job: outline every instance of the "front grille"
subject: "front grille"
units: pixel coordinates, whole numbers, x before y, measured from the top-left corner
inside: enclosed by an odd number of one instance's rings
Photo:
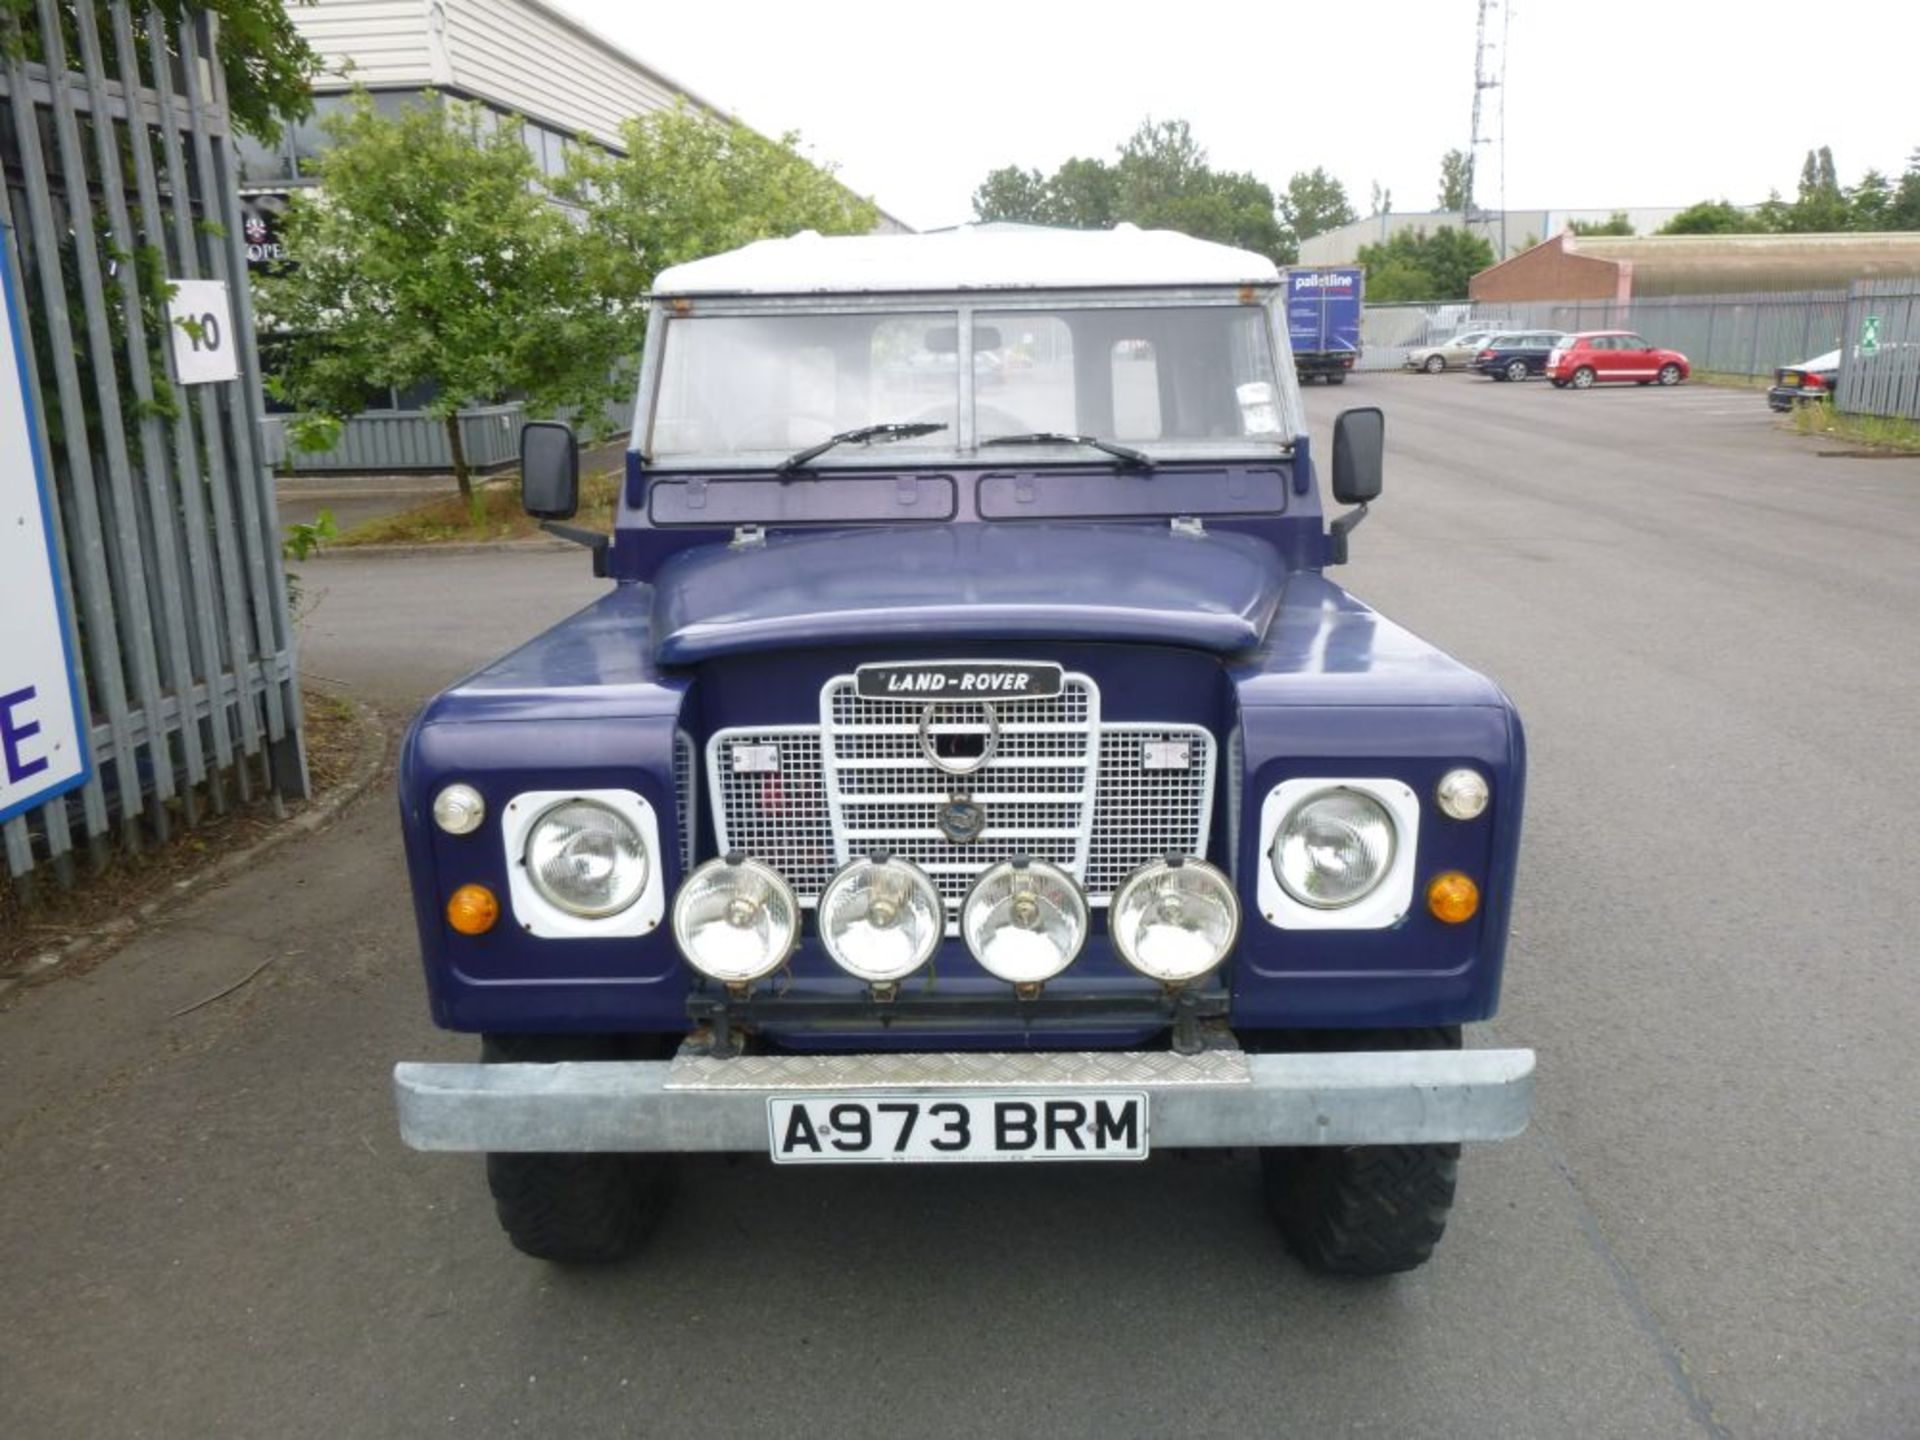
[[[833,871],[851,857],[880,849],[909,858],[926,869],[955,910],[981,869],[1020,853],[1057,864],[1082,881],[1094,903],[1105,903],[1131,870],[1166,851],[1204,854],[1210,821],[1216,746],[1204,726],[1101,723],[1098,688],[1087,676],[1071,675],[1058,698],[996,703],[999,737],[994,754],[974,774],[958,777],[934,765],[922,748],[919,731],[925,702],[868,699],[857,695],[852,676],[837,677],[822,690],[822,726],[724,730],[708,744],[709,776],[721,849],[738,849],[779,869],[805,904],[813,904]],[[983,705],[947,702],[929,725],[935,743],[977,755],[987,724]],[[988,825],[978,840],[962,845],[947,839],[936,824],[941,809],[957,793],[985,809]],[[1154,742],[1159,760],[1186,755],[1185,767],[1146,769],[1147,746]]]

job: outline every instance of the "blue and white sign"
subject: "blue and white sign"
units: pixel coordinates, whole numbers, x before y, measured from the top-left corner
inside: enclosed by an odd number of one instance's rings
[[[46,482],[25,366],[26,331],[9,244],[0,239],[0,278],[4,283],[7,323],[0,337],[0,605],[0,821],[86,782],[89,774],[87,722],[69,646],[70,632],[55,557],[52,498]]]

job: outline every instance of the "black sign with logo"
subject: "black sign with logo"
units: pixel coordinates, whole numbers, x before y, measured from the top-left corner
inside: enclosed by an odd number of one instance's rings
[[[857,692],[862,698],[924,702],[1011,701],[1052,698],[1062,694],[1063,668],[1051,662],[1000,661],[887,662],[860,666],[856,673]]]
[[[288,198],[285,194],[261,192],[242,196],[240,200],[243,237],[249,271],[274,271],[286,268],[289,258],[280,236],[280,219],[286,208]]]

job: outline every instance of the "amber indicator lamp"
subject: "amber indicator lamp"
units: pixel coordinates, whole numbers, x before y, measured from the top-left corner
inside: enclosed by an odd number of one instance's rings
[[[1478,911],[1480,899],[1478,887],[1472,879],[1460,872],[1445,872],[1432,879],[1427,888],[1427,901],[1430,912],[1441,921],[1451,924],[1460,924],[1472,918]]]
[[[446,909],[448,923],[455,931],[464,935],[474,936],[486,933],[493,927],[499,917],[500,907],[496,896],[483,885],[467,884],[458,888],[449,899]]]

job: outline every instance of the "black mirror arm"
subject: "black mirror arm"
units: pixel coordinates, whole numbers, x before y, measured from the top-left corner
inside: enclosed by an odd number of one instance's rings
[[[1357,508],[1350,510],[1335,518],[1329,526],[1327,564],[1346,564],[1349,556],[1348,536],[1368,515],[1368,503],[1362,502]]]
[[[608,573],[608,552],[612,538],[604,533],[553,521],[541,521],[540,530],[572,543],[589,548],[592,553],[592,573],[597,578],[605,578]]]

